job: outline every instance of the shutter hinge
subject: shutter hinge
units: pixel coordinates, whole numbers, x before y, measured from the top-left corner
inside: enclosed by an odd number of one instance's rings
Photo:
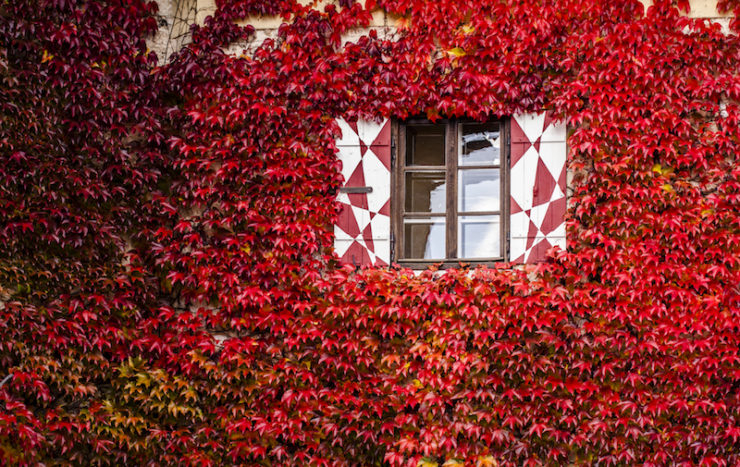
[[[390,236],[390,261],[391,265],[394,261],[395,257],[395,236],[391,231]]]
[[[395,167],[396,153],[396,143],[395,138],[391,138],[391,167]]]

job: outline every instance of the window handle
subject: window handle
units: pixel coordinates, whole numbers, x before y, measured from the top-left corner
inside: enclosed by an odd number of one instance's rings
[[[362,187],[343,187],[339,189],[340,193],[351,194],[373,193],[373,188],[370,186],[366,186]]]

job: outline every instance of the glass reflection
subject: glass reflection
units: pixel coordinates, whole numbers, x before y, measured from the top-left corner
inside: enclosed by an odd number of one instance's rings
[[[468,169],[459,171],[458,192],[458,204],[460,212],[470,212],[499,211],[500,205],[500,169]]]
[[[446,200],[446,195],[445,174],[442,172],[406,172],[406,179],[405,208],[406,212],[423,213],[441,213],[445,212]]]
[[[500,223],[499,216],[460,216],[458,223],[458,249],[461,258],[496,258],[501,256],[500,227]]]
[[[498,123],[470,124],[460,124],[459,165],[463,166],[468,165],[500,165],[500,131]]]
[[[404,222],[404,257],[407,259],[444,259],[446,254],[445,242],[446,234],[444,218],[421,219],[406,219]]]

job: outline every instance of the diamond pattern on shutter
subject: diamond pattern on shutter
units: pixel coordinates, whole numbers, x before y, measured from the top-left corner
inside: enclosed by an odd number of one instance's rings
[[[565,249],[566,177],[566,128],[564,122],[554,122],[546,113],[515,115],[511,122],[510,215],[510,257],[514,263],[532,263],[543,261],[548,249],[555,246]]]
[[[390,128],[390,121],[376,122],[360,120],[353,124],[340,118],[338,122],[343,134],[337,142],[339,152],[338,157],[343,162],[342,172],[345,182],[343,187],[350,188],[370,187],[372,191],[368,193],[339,193],[338,198],[342,209],[335,229],[335,252],[342,262],[359,266],[384,266],[390,262],[390,167],[391,163]]]

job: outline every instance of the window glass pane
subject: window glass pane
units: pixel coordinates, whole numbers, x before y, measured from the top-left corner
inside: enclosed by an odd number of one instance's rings
[[[407,172],[405,179],[405,212],[427,213],[431,212],[440,213],[445,213],[446,199],[445,172]]]
[[[500,169],[470,169],[458,171],[458,208],[460,212],[500,211]]]
[[[501,256],[500,237],[500,220],[499,216],[462,216],[458,218],[458,251],[461,258],[496,258]]]
[[[404,219],[404,257],[407,259],[444,259],[446,255],[445,240],[446,236],[445,221],[443,217],[423,219]]]
[[[406,166],[417,165],[440,166],[445,166],[445,124],[422,124],[418,125],[406,125]]]
[[[493,122],[489,123],[465,123],[460,125],[459,156],[459,165],[500,165],[500,127],[498,122]]]

